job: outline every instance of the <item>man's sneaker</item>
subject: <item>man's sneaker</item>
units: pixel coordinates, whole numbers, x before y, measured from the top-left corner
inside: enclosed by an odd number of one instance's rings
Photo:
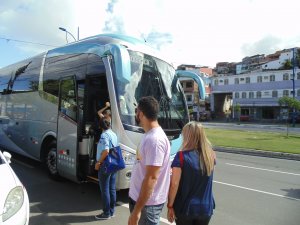
[[[115,214],[111,214],[111,218],[114,218],[115,216]]]
[[[103,212],[102,214],[97,215],[96,214],[95,219],[100,220],[107,220],[111,218],[111,216],[107,215],[106,216]]]

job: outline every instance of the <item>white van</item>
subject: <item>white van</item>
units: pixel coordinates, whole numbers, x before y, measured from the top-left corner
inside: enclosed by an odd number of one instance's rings
[[[26,190],[17,176],[9,165],[11,157],[10,153],[0,151],[0,225],[28,225],[29,219],[29,208],[30,210],[28,194]]]

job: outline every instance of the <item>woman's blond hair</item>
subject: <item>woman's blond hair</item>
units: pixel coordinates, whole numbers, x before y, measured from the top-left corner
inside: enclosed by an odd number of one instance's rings
[[[200,161],[200,165],[203,172],[209,176],[212,172],[214,168],[214,163],[215,155],[210,143],[206,136],[203,126],[198,122],[193,121],[186,124],[183,129],[182,132],[183,137],[182,150],[190,150],[194,149],[198,151],[199,153]]]

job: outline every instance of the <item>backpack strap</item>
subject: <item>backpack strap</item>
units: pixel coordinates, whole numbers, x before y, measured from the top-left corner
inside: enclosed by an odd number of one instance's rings
[[[183,164],[184,160],[183,152],[181,151],[179,151],[179,157],[180,163],[180,167],[183,168]]]

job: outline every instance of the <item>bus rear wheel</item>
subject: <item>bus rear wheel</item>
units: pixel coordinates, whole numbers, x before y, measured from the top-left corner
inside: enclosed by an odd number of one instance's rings
[[[57,142],[53,141],[48,145],[46,159],[46,164],[48,172],[51,178],[57,180],[60,178],[59,175],[57,168],[57,154],[56,143]]]

